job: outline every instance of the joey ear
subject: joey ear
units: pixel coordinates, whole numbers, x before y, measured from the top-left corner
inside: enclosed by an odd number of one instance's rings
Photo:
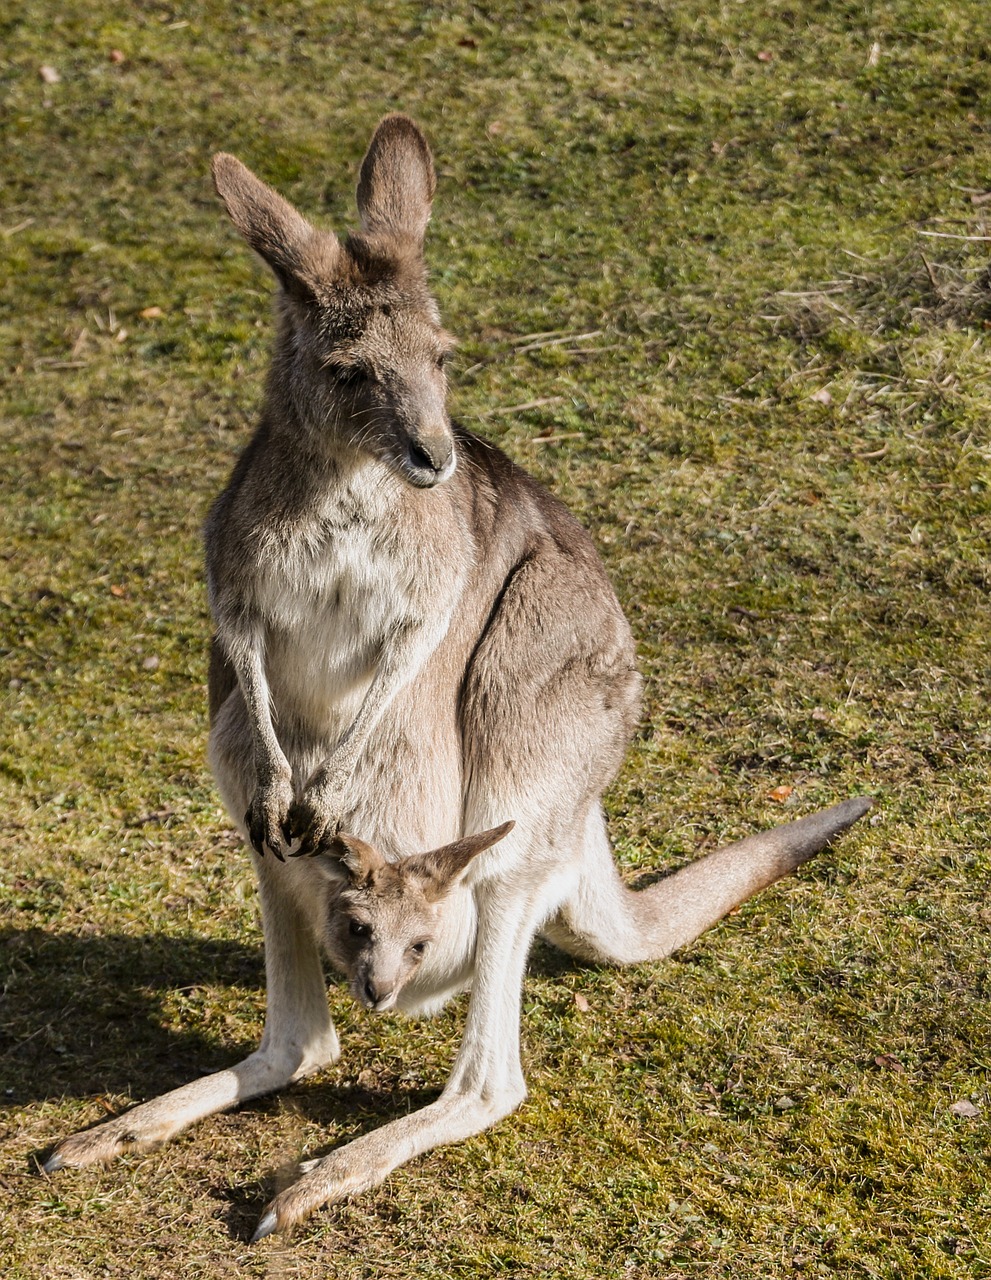
[[[495,828],[467,837],[424,854],[413,860],[409,869],[421,871],[445,889],[458,881],[467,870],[473,859],[505,837],[515,827],[515,822],[508,821]]]
[[[287,292],[312,297],[312,281],[315,275],[327,275],[336,257],[338,245],[332,233],[317,230],[285,199],[257,177],[235,157],[226,153],[218,153],[213,158],[211,166],[214,186],[235,226],[246,241],[269,265]]]
[[[409,117],[401,114],[390,114],[379,123],[362,163],[357,190],[357,202],[362,230],[365,234],[384,234],[412,242],[417,249],[421,248],[436,186],[436,176],[430,149],[422,132]]]
[[[339,832],[325,849],[321,851],[321,865],[330,878],[346,880],[357,884],[377,869],[385,865],[385,859],[375,847],[354,836]]]

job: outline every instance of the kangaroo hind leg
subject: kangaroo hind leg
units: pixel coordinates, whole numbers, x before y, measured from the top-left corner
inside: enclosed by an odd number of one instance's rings
[[[45,1162],[46,1172],[103,1163],[127,1153],[149,1151],[198,1121],[263,1094],[273,1092],[335,1060],[340,1053],[337,1036],[330,1017],[320,956],[312,931],[284,883],[295,869],[268,858],[261,865],[262,908],[265,928],[268,1001],[265,1032],[260,1048],[232,1067],[202,1077],[133,1108],[116,1117],[63,1139]]]
[[[636,910],[638,896],[623,883],[613,857],[603,813],[596,805],[587,817],[582,838],[581,868],[575,888],[559,909],[540,929],[541,936],[566,953],[579,959],[601,964],[622,965],[658,958]]]

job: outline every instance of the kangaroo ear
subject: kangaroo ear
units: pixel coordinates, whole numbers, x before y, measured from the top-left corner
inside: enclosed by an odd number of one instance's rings
[[[425,875],[443,890],[459,881],[475,857],[505,837],[516,826],[512,820],[497,827],[462,839],[411,859],[408,865],[411,872]]]
[[[316,230],[290,203],[258,178],[234,156],[219,152],[213,157],[211,169],[215,188],[236,228],[251,247],[267,262],[286,291],[292,294],[312,297],[314,279],[331,274],[339,246],[332,233]]]
[[[367,235],[386,235],[411,242],[417,250],[421,249],[436,186],[436,177],[430,149],[420,129],[408,116],[393,114],[384,118],[377,127],[361,166],[357,194],[357,203],[363,232]]]
[[[354,836],[339,832],[330,843],[320,854],[320,864],[328,878],[358,884],[386,863],[377,848]]]

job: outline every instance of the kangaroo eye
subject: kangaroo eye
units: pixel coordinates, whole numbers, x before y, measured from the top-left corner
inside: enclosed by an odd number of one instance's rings
[[[352,937],[368,937],[372,931],[369,924],[353,919],[349,923],[349,932]]]
[[[369,381],[369,376],[366,370],[359,366],[330,363],[324,366],[337,385],[343,388],[356,388]]]
[[[426,951],[428,944],[428,940],[422,940],[411,945],[410,950],[412,953],[418,956],[422,956]]]
[[[445,352],[438,355],[435,362],[438,369],[444,371],[449,361],[449,353]]]

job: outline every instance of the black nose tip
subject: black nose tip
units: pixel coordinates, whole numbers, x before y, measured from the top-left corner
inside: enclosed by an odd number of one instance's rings
[[[410,441],[408,448],[411,464],[418,469],[430,471],[438,475],[447,468],[451,461],[453,450],[451,442],[445,438],[422,438],[416,441]]]
[[[378,983],[371,979],[367,979],[364,988],[364,992],[366,1000],[370,1008],[374,1008],[382,1001],[388,998],[391,994],[393,989],[391,985]]]

